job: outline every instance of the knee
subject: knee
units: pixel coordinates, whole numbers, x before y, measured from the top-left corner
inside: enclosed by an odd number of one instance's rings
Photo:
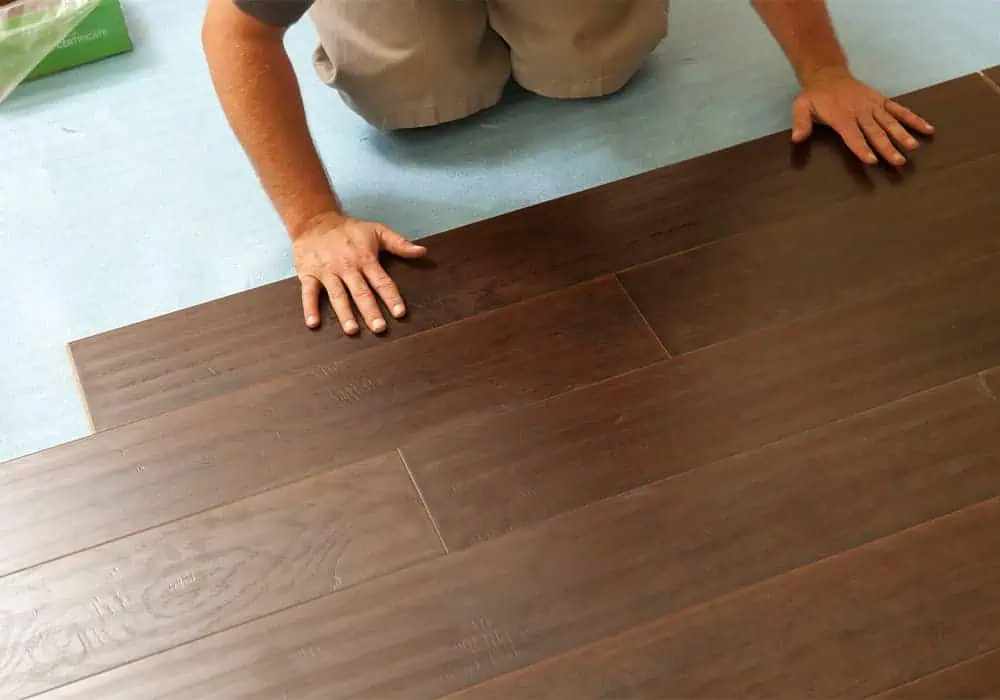
[[[580,99],[606,96],[617,92],[627,85],[668,33],[668,0],[565,0],[550,0],[540,12],[552,13],[540,22],[534,17],[522,28],[518,20],[524,18],[512,13],[499,17],[503,35],[511,47],[513,77],[524,88],[542,96],[560,99]],[[539,24],[546,30],[536,31]]]

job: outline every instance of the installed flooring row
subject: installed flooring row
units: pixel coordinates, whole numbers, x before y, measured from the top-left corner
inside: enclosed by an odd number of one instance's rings
[[[901,176],[853,167],[829,142],[816,146],[808,169],[788,163],[782,135],[443,235],[430,243],[445,256],[436,270],[395,269],[414,304],[413,319],[385,340],[305,333],[288,309],[288,285],[273,286],[81,342],[73,350],[99,434],[9,463],[0,472],[0,697],[136,699],[159,698],[600,698],[990,695],[1000,693],[996,650],[1000,644],[1000,268],[1000,121],[1000,96],[978,75],[919,92],[909,100],[941,129]]]

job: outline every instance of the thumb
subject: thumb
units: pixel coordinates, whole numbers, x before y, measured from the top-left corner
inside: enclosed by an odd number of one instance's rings
[[[388,227],[382,226],[379,230],[379,235],[380,241],[384,249],[393,254],[401,257],[412,258],[419,258],[426,254],[426,248],[413,243],[398,233]]]
[[[319,298],[322,287],[319,281],[315,278],[311,276],[302,276],[301,281],[302,304],[305,322],[308,328],[315,328],[320,324],[319,303]]]
[[[813,126],[812,109],[809,100],[803,97],[799,97],[793,102],[792,109],[793,124],[792,129],[792,139],[793,143],[801,143],[811,135]]]

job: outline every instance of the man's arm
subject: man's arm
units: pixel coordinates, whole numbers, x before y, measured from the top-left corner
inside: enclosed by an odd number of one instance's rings
[[[407,258],[421,257],[427,251],[381,223],[357,220],[344,214],[328,179],[310,135],[298,83],[283,43],[287,27],[302,17],[313,0],[209,0],[201,37],[215,89],[230,125],[292,238],[293,259],[302,290],[302,306],[306,325],[313,329],[320,325],[319,299],[324,288],[345,333],[354,334],[360,330],[352,308],[352,299],[371,330],[379,334],[388,328],[378,304],[380,298],[395,318],[403,317],[407,310],[398,289],[377,258],[381,249]]]
[[[209,0],[202,31],[202,41],[213,84],[228,122],[251,162],[264,188],[293,239],[297,237],[311,219],[326,212],[340,212],[340,207],[310,135],[298,83],[283,42],[287,26],[301,16],[310,4],[305,0]]]
[[[854,154],[866,163],[875,164],[879,161],[876,152],[898,167],[907,161],[896,146],[912,150],[918,147],[918,142],[907,129],[913,129],[925,134],[933,134],[934,128],[923,118],[855,78],[849,69],[845,54],[837,38],[825,0],[751,0],[755,9],[783,50],[798,78],[802,91],[792,106],[793,118],[792,141],[798,143],[810,137],[814,123],[826,124],[835,130]]]
[[[802,85],[807,85],[815,79],[833,72],[838,72],[845,75],[849,73],[847,58],[837,38],[825,0],[752,0],[752,5],[785,54]]]

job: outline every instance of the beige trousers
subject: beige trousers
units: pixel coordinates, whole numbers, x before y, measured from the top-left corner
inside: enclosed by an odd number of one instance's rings
[[[338,90],[348,106],[375,127],[388,130],[428,126],[460,119],[496,104],[511,77],[527,90],[551,98],[583,98],[603,96],[618,91],[633,77],[652,50],[667,36],[669,0],[316,0],[309,14],[321,38],[313,62],[320,79]]]

